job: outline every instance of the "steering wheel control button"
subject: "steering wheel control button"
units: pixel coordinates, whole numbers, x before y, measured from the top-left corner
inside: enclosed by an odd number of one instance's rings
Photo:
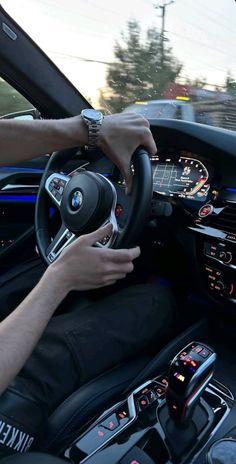
[[[108,235],[106,236],[101,240],[97,243],[99,243],[104,246],[107,245],[107,244],[109,241],[111,237],[111,235]]]
[[[58,207],[59,205],[60,207],[62,198],[64,192],[64,188],[70,179],[69,176],[67,181],[67,176],[58,173],[58,174],[55,178],[53,174],[47,179],[45,184],[45,188],[50,197]]]
[[[119,426],[119,422],[117,418],[116,414],[113,414],[100,424],[100,425],[106,429],[110,430],[111,431],[116,430]]]
[[[117,204],[115,208],[115,216],[118,217],[122,214],[123,210],[123,208],[121,204]]]
[[[210,215],[214,210],[213,206],[210,204],[205,204],[207,205],[203,205],[200,209],[198,213],[198,214],[200,218],[204,218]]]

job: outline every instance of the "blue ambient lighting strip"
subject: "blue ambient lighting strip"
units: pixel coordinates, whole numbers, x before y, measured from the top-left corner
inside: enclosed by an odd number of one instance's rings
[[[235,192],[236,192],[236,188],[232,188],[234,187],[230,188],[225,188],[226,191]]]
[[[37,197],[37,195],[17,195],[11,194],[13,195],[7,194],[0,194],[0,201],[8,201],[25,202],[35,202]]]

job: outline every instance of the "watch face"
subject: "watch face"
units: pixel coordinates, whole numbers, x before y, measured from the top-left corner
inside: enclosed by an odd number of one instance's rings
[[[86,109],[82,111],[82,113],[83,117],[89,120],[92,120],[99,121],[103,118],[103,114],[99,111],[92,109]]]

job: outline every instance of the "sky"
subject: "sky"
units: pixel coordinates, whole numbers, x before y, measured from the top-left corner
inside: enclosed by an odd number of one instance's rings
[[[113,49],[115,40],[119,40],[121,31],[125,31],[127,22],[130,18],[136,18],[140,23],[143,31],[152,26],[161,27],[160,9],[154,9],[154,4],[170,3],[170,0],[98,0],[0,0],[1,5],[48,55],[81,92],[96,105],[98,101],[99,90],[106,87],[106,63],[114,60]],[[174,0],[166,9],[166,35],[176,57],[183,63],[182,78],[206,77],[211,89],[216,85],[223,86],[227,71],[230,70],[236,80],[236,53],[235,49],[236,21],[236,0]],[[86,58],[97,62],[84,62]]]

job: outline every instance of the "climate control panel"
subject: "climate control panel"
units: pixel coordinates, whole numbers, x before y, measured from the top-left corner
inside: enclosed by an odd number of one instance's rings
[[[231,246],[229,249],[229,246],[224,243],[218,242],[220,243],[209,242],[205,242],[204,245],[204,254],[219,261],[220,261],[225,264],[236,264],[236,255],[233,250]]]
[[[205,264],[205,266],[204,267],[208,285],[209,289],[216,294],[222,296],[236,299],[236,282],[234,282],[234,278],[229,275],[228,275],[223,271]]]
[[[204,255],[203,266],[205,280],[209,291],[216,297],[224,298],[233,303],[236,303],[236,246],[224,240],[218,241],[220,240],[204,240],[204,242],[200,245]]]

